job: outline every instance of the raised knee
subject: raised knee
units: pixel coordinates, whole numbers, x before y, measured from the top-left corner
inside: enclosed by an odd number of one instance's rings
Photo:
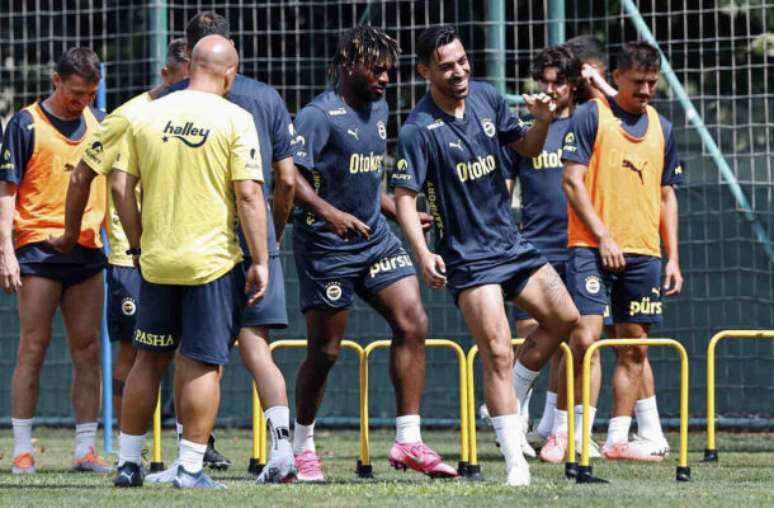
[[[626,347],[621,347],[617,348],[618,357],[620,362],[629,365],[642,367],[647,356],[647,346],[628,346]]]
[[[399,321],[395,335],[407,343],[412,344],[421,344],[426,337],[428,328],[428,320],[427,315],[421,307],[416,309]]]
[[[513,366],[514,358],[513,348],[509,340],[502,340],[498,341],[493,341],[490,346],[490,356],[492,361],[493,367],[496,372],[510,372]]]
[[[318,371],[326,372],[332,368],[337,361],[339,354],[339,348],[327,347],[314,352],[314,354],[307,354],[307,362],[311,364]]]

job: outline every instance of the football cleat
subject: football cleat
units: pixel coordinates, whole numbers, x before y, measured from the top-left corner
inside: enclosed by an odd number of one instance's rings
[[[117,474],[114,480],[114,486],[122,488],[133,487],[142,487],[143,483],[143,472],[140,466],[132,462],[125,462],[124,464],[118,467]]]
[[[14,457],[12,469],[12,474],[36,474],[35,461],[32,453],[25,452],[27,453],[21,453]]]
[[[227,489],[225,485],[219,482],[214,481],[205,473],[203,469],[194,474],[187,472],[181,464],[178,468],[177,473],[172,483],[174,487],[181,489],[207,489],[222,490]]]
[[[312,451],[308,450],[300,454],[294,456],[295,463],[297,468],[297,480],[301,482],[321,482],[325,481],[321,468],[320,458]]]
[[[278,453],[271,457],[269,461],[264,467],[261,473],[256,480],[257,484],[274,483],[293,483],[297,480],[298,472],[294,458],[291,453],[279,454]]]
[[[78,459],[74,460],[72,470],[78,472],[112,473],[116,470],[103,459],[97,455],[95,449],[92,447],[85,455]]]
[[[432,478],[453,478],[458,476],[457,471],[449,465],[445,464],[437,453],[420,441],[415,443],[394,443],[389,453],[389,462],[394,468],[403,470],[410,469],[426,474]]]
[[[210,435],[205,453],[203,459],[204,466],[219,470],[225,470],[232,465],[232,462],[226,457],[216,450],[214,446],[215,442],[214,436]]]
[[[553,434],[549,435],[547,442],[541,449],[540,454],[540,459],[545,462],[557,464],[564,462],[567,453],[568,441],[568,437],[566,433],[562,432],[562,433]]]
[[[612,445],[605,445],[602,449],[602,457],[607,460],[612,461],[619,460],[645,462],[658,462],[663,461],[663,455],[652,455],[649,447],[642,444],[642,442],[634,441],[628,441],[626,442],[616,443]]]
[[[635,433],[633,440],[640,443],[647,450],[653,455],[659,455],[664,457],[668,456],[670,449],[669,443],[663,437],[657,440],[646,438]]]
[[[168,484],[172,483],[177,474],[177,470],[179,465],[179,461],[175,460],[170,467],[162,471],[154,473],[147,474],[144,479],[145,483],[152,484]]]

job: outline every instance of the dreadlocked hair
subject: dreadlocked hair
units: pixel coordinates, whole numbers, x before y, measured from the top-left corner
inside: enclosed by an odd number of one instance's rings
[[[373,67],[386,59],[394,65],[398,60],[401,51],[397,41],[378,28],[367,25],[361,25],[352,28],[342,34],[339,40],[335,54],[328,67],[328,77],[331,83],[335,85],[339,81],[340,67],[362,65],[366,67]]]

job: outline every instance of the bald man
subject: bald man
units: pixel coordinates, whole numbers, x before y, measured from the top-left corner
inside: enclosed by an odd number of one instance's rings
[[[179,415],[184,431],[179,447],[179,467],[173,484],[179,488],[225,488],[202,471],[203,458],[218,410],[220,394],[219,371],[228,360],[230,348],[240,329],[239,317],[245,304],[254,305],[263,298],[268,284],[267,216],[261,185],[263,180],[258,137],[250,114],[225,99],[234,81],[239,59],[229,40],[214,34],[202,39],[193,49],[189,87],[148,104],[129,128],[126,140],[128,159],[125,170],[112,172],[111,185],[115,205],[129,243],[128,252],[139,266],[142,276],[134,344],[139,353],[125,384],[119,447],[119,471],[114,483],[118,487],[141,487],[140,455],[156,400],[159,383],[175,351],[179,349],[176,371]],[[252,262],[245,271],[242,266],[243,257],[234,226],[239,217]],[[135,186],[142,183],[142,217],[135,198]]]

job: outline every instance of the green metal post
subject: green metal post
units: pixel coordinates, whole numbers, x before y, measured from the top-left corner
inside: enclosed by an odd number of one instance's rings
[[[161,81],[161,70],[165,64],[168,40],[168,4],[167,0],[155,0],[150,6],[150,10],[149,14],[150,20],[151,42],[150,48],[154,79],[152,84],[159,84]]]
[[[686,113],[686,117],[696,129],[705,146],[716,164],[723,178],[727,182],[731,193],[736,201],[744,216],[751,224],[757,239],[762,246],[772,265],[774,265],[774,250],[764,227],[757,218],[744,192],[741,188],[730,166],[706,127],[701,116],[694,106],[688,95],[644,20],[633,0],[623,0],[622,3],[641,37],[646,41],[658,48],[662,58],[662,72]]]
[[[505,93],[505,4],[504,0],[488,0],[487,6],[486,31],[485,36],[486,44],[486,54],[487,78],[496,88],[501,94]]]
[[[565,0],[549,0],[548,7],[548,17],[549,21],[548,28],[548,37],[550,46],[557,46],[561,44],[565,41]]]

